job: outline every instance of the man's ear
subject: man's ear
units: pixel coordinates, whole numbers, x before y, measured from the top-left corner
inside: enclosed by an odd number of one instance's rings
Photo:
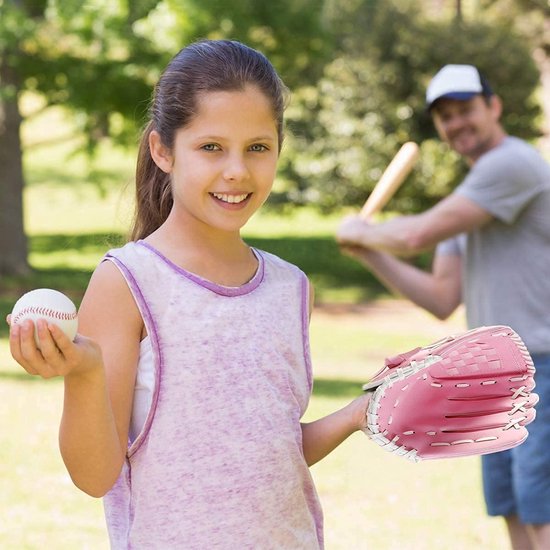
[[[170,149],[163,144],[159,133],[155,129],[149,133],[149,147],[152,159],[161,170],[166,173],[170,173],[173,165],[173,158]]]
[[[489,99],[489,104],[491,109],[495,115],[496,116],[496,120],[499,120],[502,114],[503,109],[502,102],[502,101],[499,96],[495,95],[492,95]]]

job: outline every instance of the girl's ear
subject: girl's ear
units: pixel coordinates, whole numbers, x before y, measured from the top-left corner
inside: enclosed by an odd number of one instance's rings
[[[149,147],[152,159],[161,170],[166,173],[170,173],[173,165],[173,158],[170,149],[163,144],[159,133],[155,129],[149,133]]]

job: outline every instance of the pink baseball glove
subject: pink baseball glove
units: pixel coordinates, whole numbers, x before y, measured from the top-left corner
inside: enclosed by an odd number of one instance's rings
[[[485,454],[509,449],[522,443],[529,435],[525,426],[534,420],[538,395],[532,392],[535,386],[533,361],[519,336],[508,326],[489,326],[475,329],[387,359],[384,368],[362,389],[373,392],[367,410],[367,425],[365,432],[369,438],[386,450],[416,462],[420,460]]]

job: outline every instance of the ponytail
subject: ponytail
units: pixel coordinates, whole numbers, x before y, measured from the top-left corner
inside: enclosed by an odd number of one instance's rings
[[[202,95],[212,92],[243,90],[247,84],[256,85],[270,102],[277,126],[279,151],[283,140],[283,117],[288,91],[271,64],[263,54],[238,42],[223,40],[203,40],[190,45],[180,51],[167,66],[156,85],[149,111],[150,121],[143,132],[139,149],[136,170],[136,209],[130,233],[130,240],[143,239],[160,227],[166,220],[173,206],[173,200],[170,175],[162,171],[152,159],[149,146],[149,136],[153,129],[157,131],[164,146],[173,151],[177,131],[188,126],[199,111],[198,102]]]
[[[133,241],[145,238],[157,229],[167,218],[173,203],[170,175],[162,171],[152,159],[149,146],[149,136],[153,128],[153,122],[149,122],[142,135],[138,153],[136,169],[136,203],[133,223],[128,238]]]

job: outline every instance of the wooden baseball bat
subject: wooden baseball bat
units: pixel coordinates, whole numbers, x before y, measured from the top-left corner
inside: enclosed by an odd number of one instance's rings
[[[360,216],[366,220],[382,209],[395,193],[403,182],[412,169],[418,158],[419,154],[419,146],[413,142],[406,142],[401,147],[385,170],[372,192],[367,199],[360,212]]]

